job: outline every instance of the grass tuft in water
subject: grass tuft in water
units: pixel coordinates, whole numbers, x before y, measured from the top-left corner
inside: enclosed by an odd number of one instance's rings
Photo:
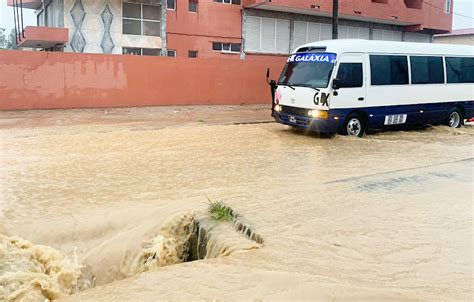
[[[228,221],[232,221],[234,218],[234,214],[231,208],[227,206],[223,203],[219,201],[214,201],[207,197],[208,201],[208,211],[210,215],[210,216],[213,220],[221,222]]]

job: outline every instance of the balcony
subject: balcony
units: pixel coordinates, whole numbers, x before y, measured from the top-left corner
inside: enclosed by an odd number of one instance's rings
[[[285,12],[292,13],[309,15],[330,16],[332,15],[332,1],[327,1],[323,2],[315,0],[316,1],[298,0],[243,0],[242,2],[243,8],[252,8],[265,10]]]
[[[36,9],[34,10],[41,8],[43,1],[41,0],[7,0],[7,5],[12,7],[14,6],[22,8],[32,9]]]
[[[50,49],[54,47],[61,47],[68,42],[69,38],[69,30],[66,28],[38,27],[34,26],[27,26],[17,39],[18,47],[38,48],[45,49]]]

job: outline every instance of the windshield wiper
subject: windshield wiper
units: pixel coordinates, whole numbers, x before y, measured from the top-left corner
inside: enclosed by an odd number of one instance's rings
[[[319,92],[321,90],[311,85],[305,84],[295,84],[292,86],[297,87],[306,87],[311,88]]]
[[[283,86],[286,86],[292,89],[293,90],[295,90],[295,88],[291,85],[280,82],[276,84]]]

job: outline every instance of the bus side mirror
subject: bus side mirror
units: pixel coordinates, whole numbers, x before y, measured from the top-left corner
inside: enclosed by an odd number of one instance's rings
[[[334,78],[336,79],[333,79],[332,87],[334,90],[338,90],[341,86],[341,80],[338,78]]]

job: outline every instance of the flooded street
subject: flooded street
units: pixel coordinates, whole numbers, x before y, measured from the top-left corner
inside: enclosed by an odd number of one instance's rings
[[[0,112],[0,235],[20,237],[33,243],[51,247],[88,268],[95,279],[95,286],[64,298],[68,300],[131,300],[246,299],[285,300],[303,299],[379,301],[471,301],[473,297],[473,225],[474,127],[470,125],[460,129],[438,126],[424,130],[375,133],[360,139],[338,136],[326,139],[304,134],[270,121],[268,112],[257,106],[256,107],[196,107],[139,109],[103,111]],[[223,202],[244,217],[265,240],[260,249],[242,248],[229,256],[176,264],[130,275],[117,275],[134,250],[155,236],[162,225],[173,215],[207,210],[207,197]],[[10,267],[0,259],[0,276]]]

